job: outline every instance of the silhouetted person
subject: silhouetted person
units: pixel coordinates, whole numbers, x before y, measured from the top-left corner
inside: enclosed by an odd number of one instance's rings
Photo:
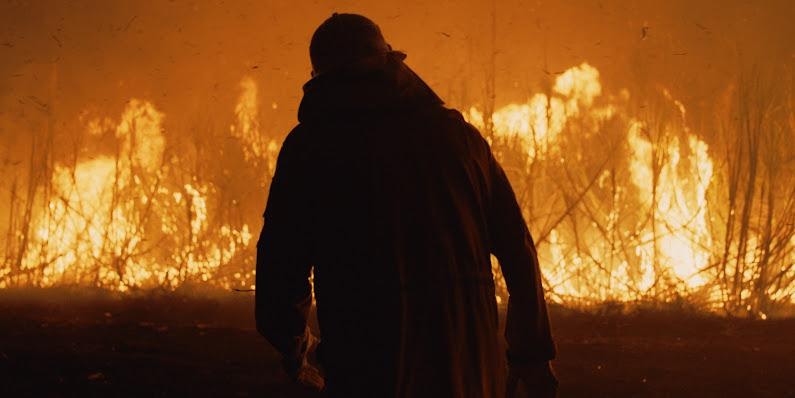
[[[298,112],[299,123],[284,141],[272,183],[257,251],[256,312],[258,330],[283,354],[286,372],[304,384],[319,384],[317,373],[305,358],[315,342],[306,325],[311,303],[310,271],[314,266],[314,285],[321,340],[316,355],[324,370],[327,394],[332,397],[504,397],[506,388],[521,380],[535,393],[552,392],[556,383],[548,362],[555,355],[535,247],[506,176],[478,131],[464,120],[459,112],[443,107],[443,102],[403,61],[406,55],[392,50],[373,21],[358,15],[337,13],[322,24],[313,35],[310,48],[313,71]],[[509,289],[506,337],[510,375],[506,378],[504,354],[498,331],[498,313],[489,255],[493,253],[498,258]]]

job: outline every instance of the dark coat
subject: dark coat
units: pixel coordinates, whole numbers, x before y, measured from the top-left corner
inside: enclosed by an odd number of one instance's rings
[[[504,391],[505,363],[498,333],[498,317],[490,253],[499,259],[510,293],[506,335],[510,356],[516,360],[550,360],[554,353],[535,248],[507,178],[480,134],[456,111],[444,108],[438,97],[402,62],[392,61],[383,69],[365,72],[340,72],[316,77],[307,83],[299,112],[299,125],[288,135],[281,150],[264,217],[264,227],[258,243],[256,311],[258,330],[285,356],[288,366],[300,357],[311,299],[308,277],[314,265],[314,286],[322,342],[318,352],[326,373],[328,395],[343,397],[501,397]]]

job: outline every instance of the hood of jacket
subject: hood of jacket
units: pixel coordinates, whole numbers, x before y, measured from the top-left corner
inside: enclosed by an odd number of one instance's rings
[[[444,103],[425,82],[402,61],[402,57],[389,56],[383,66],[377,68],[341,70],[316,76],[303,86],[304,94],[298,112],[298,122],[344,117],[354,112],[405,110],[434,106],[440,106]]]

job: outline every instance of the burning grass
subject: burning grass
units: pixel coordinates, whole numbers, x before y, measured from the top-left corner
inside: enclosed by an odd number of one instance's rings
[[[464,112],[467,119],[481,130],[507,171],[539,248],[548,296],[556,303],[572,306],[592,306],[607,302],[686,302],[694,308],[763,319],[795,303],[795,179],[792,139],[795,128],[792,93],[782,91],[757,74],[739,79],[724,95],[726,115],[715,115],[716,123],[699,132],[690,125],[686,107],[664,87],[657,87],[641,99],[626,89],[614,94],[604,91],[598,69],[584,62],[550,79],[547,91],[529,94],[526,103],[507,104],[488,114],[475,105]],[[230,111],[231,123],[225,131],[166,131],[166,116],[151,100],[131,99],[119,116],[82,114],[83,129],[71,153],[53,146],[54,129],[33,137],[29,161],[9,189],[7,230],[0,269],[0,288],[23,287],[89,286],[119,292],[155,289],[168,291],[199,284],[225,289],[254,287],[254,238],[280,141],[262,131],[257,82],[246,76],[240,82],[238,101]],[[505,286],[494,263],[500,302],[505,298]],[[89,143],[111,142],[104,146]]]

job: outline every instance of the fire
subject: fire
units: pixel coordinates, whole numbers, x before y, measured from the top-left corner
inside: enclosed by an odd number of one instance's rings
[[[241,94],[235,107],[235,114],[237,123],[230,126],[231,135],[241,141],[247,144],[243,147],[246,160],[262,157],[266,150],[266,146],[259,129],[259,123],[257,105],[258,89],[256,83],[250,77],[246,77],[240,82]]]
[[[101,135],[105,129],[112,129],[118,145],[115,155],[99,155],[91,159],[78,161],[73,167],[56,165],[51,182],[52,192],[45,208],[34,220],[33,238],[22,262],[22,269],[30,271],[28,283],[43,286],[62,284],[89,284],[119,291],[160,286],[175,288],[186,281],[197,280],[229,287],[233,284],[249,288],[254,273],[234,273],[234,282],[219,276],[221,268],[250,246],[252,235],[247,224],[236,227],[224,223],[211,230],[211,203],[219,192],[212,183],[191,177],[187,183],[173,183],[177,158],[165,160],[166,142],[163,126],[164,115],[149,101],[131,99],[116,124],[108,118],[90,120],[86,126],[91,137]],[[243,149],[247,156],[262,158],[275,149],[257,138],[256,109],[256,87],[249,78],[242,82],[243,93],[235,111],[238,124],[231,128],[234,136],[247,144]]]
[[[526,149],[529,159],[550,154],[550,150],[554,141],[564,128],[568,119],[579,115],[581,109],[591,107],[595,98],[599,96],[602,91],[598,70],[586,63],[572,67],[557,77],[553,87],[553,94],[535,93],[525,104],[509,104],[495,111],[491,117],[495,135],[504,139],[518,139]],[[467,120],[481,130],[485,129],[484,114],[478,109],[472,106],[464,115]],[[611,115],[611,108],[592,109],[594,115]]]
[[[703,286],[707,279],[699,273],[709,262],[711,239],[706,220],[707,209],[706,194],[713,171],[713,163],[708,154],[708,145],[694,136],[688,136],[687,147],[680,147],[679,139],[673,139],[667,147],[663,148],[665,161],[662,165],[657,189],[659,197],[653,198],[651,183],[653,181],[651,168],[652,158],[651,144],[641,136],[642,124],[632,123],[628,136],[632,151],[630,170],[633,184],[640,192],[640,203],[645,209],[655,206],[655,219],[651,221],[662,232],[656,241],[649,227],[644,230],[641,240],[646,243],[637,247],[636,251],[644,260],[643,268],[654,274],[654,263],[664,265],[663,273],[669,270],[689,288]],[[660,257],[655,260],[654,250],[659,250]]]
[[[587,63],[566,70],[555,78],[550,94],[535,93],[523,104],[508,104],[496,110],[492,116],[493,146],[503,152],[501,142],[518,142],[517,149],[525,154],[528,167],[561,169],[576,168],[567,164],[566,159],[580,157],[579,153],[568,153],[561,142],[569,124],[575,122],[586,127],[579,132],[586,136],[598,136],[603,122],[619,119],[627,126],[620,138],[628,149],[628,178],[620,183],[608,199],[613,203],[599,226],[593,215],[573,214],[569,217],[579,224],[576,231],[562,223],[550,229],[539,246],[543,271],[554,299],[559,301],[584,300],[591,302],[606,300],[631,300],[641,298],[665,286],[683,295],[704,285],[708,279],[700,272],[709,264],[711,240],[707,219],[708,210],[707,195],[714,168],[707,144],[686,128],[685,107],[665,93],[672,107],[679,112],[681,130],[656,133],[674,137],[664,143],[648,141],[645,124],[629,115],[625,103],[629,92],[600,101],[603,93],[598,70]],[[485,126],[483,113],[473,106],[464,116],[482,130]],[[531,181],[512,181],[516,187],[532,187],[549,176],[522,174]],[[623,235],[624,247],[608,247],[600,234]],[[630,205],[638,218],[632,223],[621,219],[620,209]],[[599,170],[598,187],[604,188],[606,181],[613,178],[610,170]],[[544,211],[559,212],[565,211],[551,206]],[[557,197],[558,191],[543,191]],[[530,224],[536,235],[541,231]],[[586,243],[588,250],[580,249]]]
[[[786,232],[765,234],[763,224],[753,224],[744,235],[735,233],[742,206],[729,207],[727,188],[732,178],[751,178],[729,172],[720,140],[709,140],[689,127],[686,107],[664,88],[658,88],[656,106],[637,106],[627,89],[611,95],[602,85],[598,69],[584,62],[555,76],[545,92],[531,93],[525,102],[506,104],[488,115],[474,105],[463,114],[467,120],[482,130],[512,182],[524,214],[537,241],[545,285],[552,300],[563,303],[596,303],[608,300],[673,300],[684,297],[701,303],[707,308],[726,308],[731,312],[745,311],[765,319],[770,302],[795,302],[795,238]],[[70,161],[55,162],[48,180],[35,186],[29,231],[17,226],[0,270],[0,288],[11,286],[89,285],[117,291],[152,288],[174,289],[195,282],[225,288],[254,288],[252,223],[258,222],[263,202],[244,197],[244,192],[266,192],[281,143],[262,130],[258,84],[252,77],[242,77],[228,126],[205,149],[174,141],[185,134],[172,135],[166,129],[167,116],[150,101],[132,98],[119,116],[84,117],[87,139],[113,138],[115,147],[84,154]],[[768,214],[771,224],[792,219],[790,198],[776,206],[753,201],[748,209],[760,219]],[[200,156],[228,156],[218,169],[202,173]],[[505,303],[505,283],[493,259],[499,302]],[[250,171],[237,185],[231,178]],[[791,180],[791,170],[778,171]],[[762,184],[763,195],[772,192]]]
[[[92,278],[95,284],[122,290],[139,284],[152,276],[151,265],[134,260],[133,256],[144,238],[138,229],[140,218],[139,203],[144,206],[150,198],[142,189],[144,183],[143,178],[157,178],[165,143],[161,134],[161,124],[164,116],[149,102],[133,99],[127,105],[115,130],[119,145],[117,157],[99,156],[94,159],[79,162],[71,169],[63,165],[56,166],[52,181],[53,194],[46,207],[34,223],[34,240],[23,261],[22,269],[42,268],[43,274],[40,283],[45,286],[65,281],[78,282]],[[92,121],[89,125],[94,134],[101,122]],[[94,262],[109,265],[93,271]],[[129,192],[134,194],[122,197],[119,192]]]
[[[240,83],[241,93],[235,108],[236,123],[230,126],[230,134],[241,142],[245,159],[248,162],[256,163],[263,160],[267,161],[268,174],[264,177],[270,177],[275,169],[275,161],[280,147],[278,141],[271,139],[266,141],[260,129],[258,110],[259,103],[258,98],[258,87],[252,78],[244,77]],[[275,102],[270,105],[274,109],[279,108]]]
[[[113,211],[114,223],[108,222],[111,215],[110,202],[110,192],[104,189],[105,183],[115,176],[115,162],[106,156],[79,164],[73,173],[62,167],[56,168],[54,175],[55,189],[63,195],[62,199],[50,201],[47,207],[48,216],[44,216],[36,223],[34,243],[23,262],[23,268],[35,268],[42,256],[51,264],[44,269],[43,284],[48,285],[55,282],[67,272],[80,272],[79,255],[84,253],[94,257],[100,256],[105,244],[104,236],[110,236],[109,243],[123,235],[125,222],[120,211]],[[114,246],[114,252],[122,248]],[[82,198],[91,198],[97,200],[86,200]]]

